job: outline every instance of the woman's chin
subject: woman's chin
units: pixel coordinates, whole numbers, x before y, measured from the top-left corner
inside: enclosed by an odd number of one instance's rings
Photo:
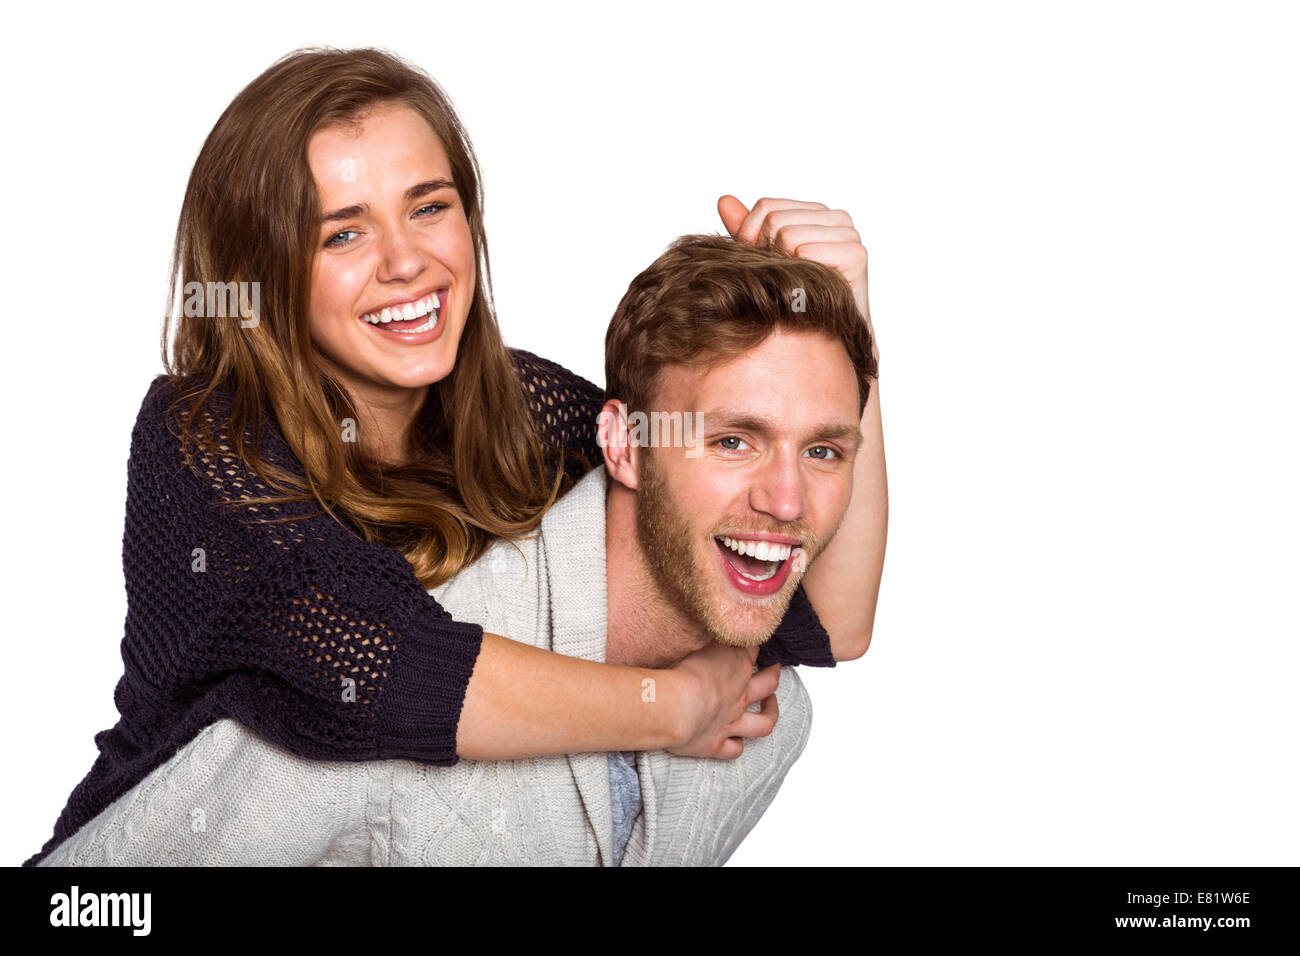
[[[454,368],[457,355],[455,342],[440,342],[414,352],[402,362],[379,362],[375,371],[379,373],[376,377],[391,386],[412,389],[426,388],[448,377]]]

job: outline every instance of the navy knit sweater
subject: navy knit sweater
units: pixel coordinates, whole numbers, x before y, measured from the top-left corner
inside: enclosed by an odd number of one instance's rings
[[[113,695],[121,720],[95,737],[100,756],[73,792],[46,845],[23,865],[36,863],[170,757],[205,727],[228,716],[296,755],[321,760],[411,759],[441,766],[456,763],[456,730],[483,633],[478,624],[455,621],[427,592],[399,550],[362,540],[311,502],[232,510],[219,502],[274,494],[235,454],[193,454],[188,466],[163,417],[173,392],[161,377],[152,383],[132,432],[123,552],[128,608],[122,645],[124,672]],[[510,352],[546,442],[584,456],[564,466],[572,479],[601,460],[593,426],[603,401],[602,389],[563,368],[524,351]],[[835,666],[828,637],[800,587],[778,632],[760,651],[759,662]],[[263,457],[299,474],[303,473],[271,417],[259,446]],[[289,523],[256,523],[249,518],[303,516]],[[222,446],[230,451],[228,432],[220,431]]]

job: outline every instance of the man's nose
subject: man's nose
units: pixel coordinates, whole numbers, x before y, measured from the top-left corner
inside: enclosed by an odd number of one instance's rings
[[[385,230],[381,242],[381,261],[377,276],[382,281],[410,281],[421,275],[428,263],[426,255],[415,240],[415,235],[403,225]]]
[[[750,491],[750,505],[754,510],[768,514],[783,522],[795,521],[802,517],[806,509],[805,490],[802,470],[798,458],[791,454],[779,454],[770,457],[760,464]]]

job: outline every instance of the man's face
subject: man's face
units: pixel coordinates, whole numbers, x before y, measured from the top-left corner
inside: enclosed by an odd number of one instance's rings
[[[753,646],[768,640],[783,618],[801,575],[793,569],[800,547],[809,563],[828,545],[848,508],[852,487],[852,461],[861,440],[856,377],[844,346],[827,335],[777,331],[748,353],[704,372],[680,364],[662,370],[652,411],[696,412],[701,426],[695,437],[703,453],[689,457],[683,447],[638,447],[637,535],[642,550],[662,595],[698,621],[715,641],[735,646]],[[759,551],[757,557],[739,553],[736,548]]]

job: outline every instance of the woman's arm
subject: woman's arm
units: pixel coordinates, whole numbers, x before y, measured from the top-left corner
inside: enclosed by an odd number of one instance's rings
[[[864,655],[871,641],[886,547],[888,516],[888,493],[879,394],[879,377],[873,378],[860,425],[863,441],[855,457],[852,498],[837,535],[807,571],[801,583],[828,632],[836,660],[852,660]],[[739,241],[768,244],[835,269],[848,281],[872,340],[873,359],[879,359],[868,303],[867,253],[847,211],[830,209],[821,203],[763,198],[750,211],[734,195],[720,198],[717,209],[729,233]]]
[[[852,498],[838,532],[826,548],[810,566],[801,583],[829,634],[835,658],[839,661],[855,660],[865,654],[871,642],[885,554],[888,518],[888,494],[879,398],[879,383],[877,379],[872,385],[861,424],[863,439],[855,458]]]
[[[739,737],[765,737],[775,724],[774,696],[779,679],[779,666],[752,673],[754,650],[710,645],[670,669],[624,667],[569,657],[487,633],[461,710],[456,751],[462,757],[481,760],[581,752],[666,749],[690,756],[735,758],[743,751]],[[748,713],[746,708],[755,701],[765,701],[762,713]]]

